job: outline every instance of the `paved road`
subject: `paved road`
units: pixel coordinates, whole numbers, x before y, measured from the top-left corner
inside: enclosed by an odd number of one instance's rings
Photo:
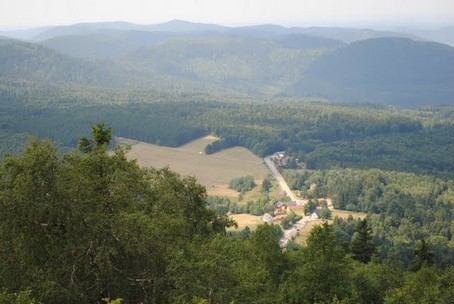
[[[303,201],[297,198],[294,194],[290,189],[288,185],[282,176],[279,172],[274,162],[272,161],[271,156],[268,156],[264,158],[266,165],[269,167],[273,174],[275,178],[278,182],[281,188],[292,201],[296,201],[298,206],[299,205],[303,205]]]
[[[287,246],[291,239],[292,239],[298,235],[300,229],[304,227],[310,220],[310,216],[305,216],[300,220],[291,226],[293,227],[283,231],[284,232],[283,236],[280,240],[279,244],[281,248],[287,247]]]
[[[266,164],[272,172],[275,178],[278,182],[282,190],[286,192],[287,196],[293,201],[296,201],[297,205],[304,205],[304,201],[297,198],[291,190],[286,182],[278,170],[274,162],[272,160],[270,155],[264,158]],[[282,248],[286,247],[291,239],[297,236],[299,229],[305,226],[310,219],[310,216],[304,216],[301,220],[294,224],[290,229],[284,230],[284,234],[279,243],[280,247]]]

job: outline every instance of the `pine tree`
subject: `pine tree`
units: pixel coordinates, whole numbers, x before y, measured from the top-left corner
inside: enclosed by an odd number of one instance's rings
[[[372,239],[372,233],[371,229],[368,225],[366,219],[364,219],[359,221],[354,235],[352,240],[351,245],[352,258],[362,263],[370,263],[372,256],[376,251],[376,247]]]

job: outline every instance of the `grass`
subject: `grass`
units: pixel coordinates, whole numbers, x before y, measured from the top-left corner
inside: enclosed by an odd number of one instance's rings
[[[262,220],[262,216],[258,216],[247,214],[233,214],[229,216],[229,217],[236,221],[238,225],[238,229],[232,228],[230,230],[240,231],[244,229],[247,225],[252,231],[256,229],[258,225],[265,224]]]
[[[338,210],[332,210],[332,218],[338,217],[343,219],[347,219],[350,215],[355,219],[361,218],[359,219],[364,219],[367,215],[366,213],[354,212]]]
[[[205,147],[210,143],[217,139],[213,136],[207,136],[196,140],[177,148],[166,147],[145,143],[120,139],[120,142],[125,141],[131,145],[131,149],[126,156],[130,159],[136,159],[139,165],[143,167],[152,167],[161,168],[167,166],[183,176],[195,176],[201,184],[205,186],[209,195],[227,196],[233,200],[236,200],[238,196],[237,192],[228,188],[229,181],[235,178],[248,175],[252,175],[258,185],[255,190],[245,196],[244,201],[256,196],[262,181],[269,173],[268,169],[261,159],[245,148],[239,147],[230,148],[211,155],[207,155],[203,152]]]

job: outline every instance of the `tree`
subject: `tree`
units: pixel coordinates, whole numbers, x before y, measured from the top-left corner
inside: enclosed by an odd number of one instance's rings
[[[315,211],[318,205],[319,204],[315,201],[311,199],[304,207],[304,211],[305,215],[311,214],[311,213]]]
[[[416,248],[414,251],[415,255],[415,259],[413,260],[411,268],[414,270],[419,270],[424,265],[431,266],[433,263],[433,254],[424,238],[422,239],[421,239]]]
[[[105,129],[105,124],[104,122],[100,122],[95,126],[92,127],[92,134],[97,147],[105,145],[105,147],[109,145],[112,138],[112,127],[106,128]]]
[[[440,283],[440,276],[434,268],[430,267],[422,267],[418,272],[409,272],[405,273],[403,286],[389,290],[386,294],[384,301],[385,304],[394,304],[429,303],[438,303],[445,304],[452,303],[452,298],[446,298],[443,293],[450,292],[449,290],[443,290],[443,289]]]
[[[168,169],[142,169],[133,161],[127,161],[124,150],[118,147],[111,153],[105,153],[109,131],[100,136],[98,142],[101,146],[83,154],[72,151],[60,156],[55,148],[47,141],[31,140],[22,156],[5,158],[0,168],[0,242],[5,250],[0,250],[0,285],[11,295],[26,290],[31,290],[30,298],[46,303],[86,303],[100,301],[104,298],[124,298],[126,303],[169,303],[169,281],[170,257],[203,239],[209,239],[216,235],[224,235],[225,227],[236,224],[226,217],[216,215],[214,211],[206,208],[206,191],[194,178],[183,178]]]
[[[370,263],[372,256],[376,251],[376,247],[373,241],[372,231],[368,224],[366,217],[364,220],[359,220],[356,228],[356,232],[354,233],[351,245],[352,258],[362,263]]]
[[[83,153],[88,153],[95,149],[99,149],[101,148],[106,149],[110,143],[112,138],[112,127],[105,128],[105,122],[101,122],[96,125],[92,126],[92,135],[93,139],[91,140],[85,137],[79,138],[78,145],[78,149]]]
[[[320,226],[315,226],[310,233],[307,240],[307,246],[303,248],[294,258],[295,271],[288,275],[287,279],[281,286],[281,302],[290,303],[330,303],[335,299],[341,300],[349,295],[349,270],[348,261],[341,247],[337,244],[333,227],[325,222]]]
[[[330,209],[326,207],[323,207],[320,212],[320,217],[323,219],[331,219],[331,217],[332,213]]]
[[[267,178],[265,178],[262,183],[262,186],[261,191],[264,193],[268,193],[270,189],[272,186],[272,185],[269,179]]]
[[[276,225],[263,224],[258,226],[256,230],[250,235],[250,240],[253,249],[253,253],[256,257],[268,270],[268,275],[275,287],[278,284],[280,275],[282,273],[283,257],[282,252],[279,246],[279,241],[283,233],[280,227]]]
[[[243,194],[246,192],[252,190],[256,185],[253,176],[248,175],[248,176],[236,178],[231,180],[229,183],[229,188],[233,189]]]
[[[292,211],[286,217],[282,219],[281,224],[281,225],[284,229],[288,229],[294,224],[302,218],[301,216],[296,214]]]

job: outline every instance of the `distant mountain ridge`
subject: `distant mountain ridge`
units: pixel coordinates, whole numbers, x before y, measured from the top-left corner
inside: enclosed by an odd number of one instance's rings
[[[33,40],[27,43],[4,39],[0,41],[0,77],[24,79],[28,81],[57,84],[71,84],[116,87],[155,88],[179,86],[183,90],[224,90],[257,97],[286,97],[319,96],[335,100],[358,102],[388,103],[398,105],[417,105],[421,104],[454,103],[454,48],[422,39],[403,33],[362,29],[330,28],[290,28],[269,24],[234,28],[212,24],[193,23],[180,20],[174,20],[155,25],[139,25],[123,22],[85,23],[59,27],[34,29],[29,32],[10,33]]]
[[[158,24],[145,25],[135,24],[127,22],[108,22],[80,23],[71,25],[36,28],[25,30],[0,32],[0,35],[18,39],[22,39],[40,42],[60,36],[77,35],[86,35],[101,30],[119,30],[128,31],[132,30],[145,31],[155,31],[179,33],[212,32],[220,34],[248,36],[257,36],[266,37],[282,35],[296,34],[296,33],[338,40],[348,43],[359,40],[381,37],[403,37],[415,39],[418,37],[404,32],[383,31],[368,29],[346,28],[322,27],[285,27],[280,25],[268,24],[237,27],[230,27],[213,24],[198,23],[175,19],[170,21]]]

